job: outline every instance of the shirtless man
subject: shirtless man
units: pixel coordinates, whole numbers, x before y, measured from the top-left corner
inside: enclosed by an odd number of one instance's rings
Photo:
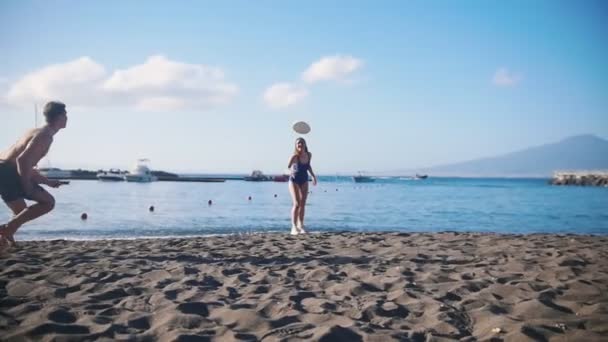
[[[54,188],[59,187],[61,183],[56,180],[50,180],[42,175],[34,168],[37,164],[47,153],[53,141],[53,136],[61,129],[66,127],[67,119],[67,114],[64,103],[59,102],[48,102],[44,108],[44,114],[46,121],[46,126],[30,130],[12,146],[7,150],[0,153],[0,196],[14,214],[13,218],[5,224],[0,225],[0,248],[8,244],[15,245],[13,236],[20,226],[49,212],[54,208],[55,201],[52,195],[38,184],[44,184]],[[27,207],[25,199],[31,200],[37,203]]]

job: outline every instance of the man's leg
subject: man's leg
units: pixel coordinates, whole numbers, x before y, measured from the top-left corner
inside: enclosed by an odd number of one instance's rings
[[[54,197],[40,186],[34,188],[32,193],[28,199],[30,199],[37,202],[37,203],[22,210],[0,229],[0,234],[6,238],[12,237],[20,226],[25,223],[41,216],[49,212],[54,208],[55,202]]]
[[[10,202],[7,202],[6,205],[10,208],[13,213],[13,217],[18,215],[20,213],[27,208],[26,201],[22,199],[18,199]],[[13,235],[11,235],[6,237],[9,242],[14,246],[16,246],[16,243]]]

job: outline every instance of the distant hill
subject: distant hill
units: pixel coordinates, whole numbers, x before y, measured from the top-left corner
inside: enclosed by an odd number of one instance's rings
[[[418,169],[402,170],[391,172],[392,174],[411,175],[415,173],[423,173],[433,176],[445,176],[514,177],[547,177],[552,175],[555,170],[608,170],[608,141],[593,135],[580,135],[567,138],[559,142],[533,147],[503,155],[450,164]]]

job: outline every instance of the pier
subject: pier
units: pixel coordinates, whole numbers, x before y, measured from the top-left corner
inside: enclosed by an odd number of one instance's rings
[[[289,175],[264,175],[260,172],[258,176],[250,176],[234,174],[216,175],[180,175],[164,171],[157,170],[150,173],[156,178],[156,181],[181,182],[224,182],[228,180],[249,181],[264,181],[287,182]],[[49,169],[44,169],[40,172],[49,179],[72,180],[98,180],[98,173],[107,171],[101,170],[94,171],[81,169],[73,170]],[[125,171],[116,170],[118,175],[124,175],[129,174]],[[112,179],[115,181],[121,181],[118,179]]]
[[[593,186],[608,187],[608,171],[560,171],[554,173],[552,180],[549,182],[553,185],[564,185],[587,186]]]
[[[184,176],[179,176],[177,177],[158,177],[157,181],[183,182],[225,182],[227,178],[213,177],[206,177]]]
[[[157,179],[157,181],[184,182],[224,182],[227,180],[244,180],[244,176],[217,176],[219,177],[211,176],[199,176],[179,175],[162,171],[152,171],[152,173]],[[52,174],[47,174],[47,177],[51,179],[74,180],[98,180],[97,175],[101,170],[97,171],[85,170],[79,169],[77,170],[66,170],[69,175],[64,175],[56,176]]]

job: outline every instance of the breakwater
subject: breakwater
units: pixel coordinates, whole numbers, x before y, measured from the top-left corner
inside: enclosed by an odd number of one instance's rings
[[[227,180],[243,180],[245,176],[226,176],[222,177],[218,176],[187,176],[175,174],[163,171],[151,171],[152,175],[156,177],[158,181],[185,182],[224,182]],[[97,174],[103,170],[94,171],[78,169],[79,170],[66,170],[65,173],[57,174],[47,173],[46,176],[50,179],[73,180],[98,180]],[[125,175],[125,172],[120,173]]]
[[[588,186],[599,186],[608,187],[608,171],[573,171],[569,172],[561,171],[559,172],[555,172],[550,182],[553,185],[565,185]]]

